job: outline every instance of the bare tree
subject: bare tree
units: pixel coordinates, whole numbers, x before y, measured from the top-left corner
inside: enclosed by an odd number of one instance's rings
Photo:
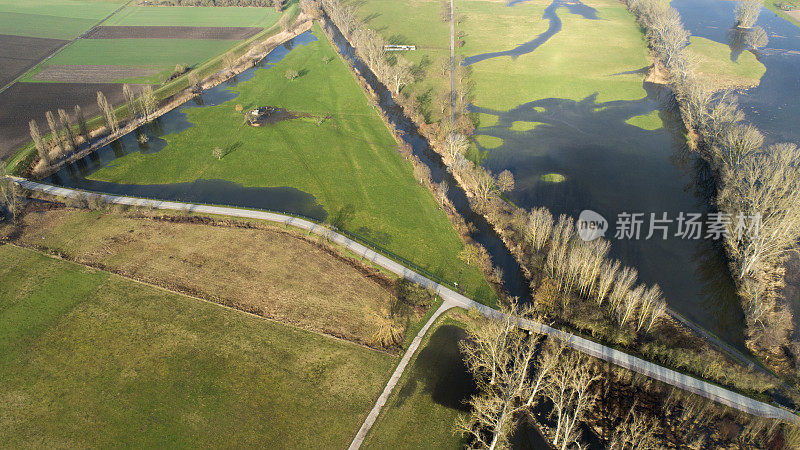
[[[755,26],[746,34],[745,41],[748,46],[754,49],[758,49],[764,47],[768,44],[769,40],[768,36],[766,32],[763,28],[759,26]]]
[[[474,178],[477,196],[480,200],[487,201],[491,197],[492,197],[496,186],[495,184],[495,180],[491,173],[478,166],[474,171]]]
[[[751,124],[743,125],[740,124],[727,127],[723,134],[721,139],[713,149],[716,157],[720,160],[720,164],[731,167],[737,166],[745,160],[753,156],[763,143],[764,139],[763,135]]]
[[[762,2],[759,0],[738,0],[735,8],[736,22],[737,26],[741,28],[751,28],[756,23],[762,7]]]
[[[441,182],[434,185],[435,189],[435,194],[442,207],[447,201],[447,197],[449,186],[446,180],[442,180]]]
[[[133,92],[131,88],[128,84],[123,84],[123,93],[127,103],[128,111],[128,116],[133,120],[138,115],[139,105],[137,105],[137,99]]]
[[[415,179],[422,184],[430,183],[431,171],[429,167],[423,163],[415,164],[413,170]]]
[[[58,149],[60,155],[64,154],[66,151],[61,135],[59,131],[59,127],[52,112],[47,110],[46,115],[46,119],[48,123],[49,128],[51,132],[51,140],[55,145]]]
[[[30,134],[33,142],[36,148],[39,155],[40,159],[44,162],[45,166],[50,166],[51,162],[49,155],[49,150],[46,145],[42,138],[37,124],[35,120],[30,120],[29,124]]]
[[[77,121],[79,133],[83,138],[86,143],[89,145],[91,138],[86,121],[85,117],[80,106],[76,104],[75,111],[75,116]]]
[[[401,56],[398,56],[396,62],[389,70],[395,95],[399,94],[400,89],[404,86],[412,82],[413,82],[412,70],[412,63]]]
[[[237,59],[234,53],[232,51],[227,53],[223,56],[223,68],[226,69],[231,72],[235,69],[234,68]]]
[[[22,197],[19,186],[14,182],[7,178],[7,168],[5,162],[0,161],[0,213],[4,210],[10,217],[12,222],[16,222],[22,201]]]
[[[64,135],[72,150],[73,151],[77,150],[78,146],[76,137],[73,130],[73,126],[72,121],[64,109],[58,109],[59,121],[63,130],[64,130]]]
[[[288,14],[284,14],[279,21],[282,30],[286,32],[290,31],[292,28],[293,23],[291,18]]]
[[[455,161],[458,156],[463,156],[469,147],[469,141],[463,134],[452,132],[447,134],[445,141],[447,156],[451,161]]]
[[[610,293],[611,289],[621,265],[620,261],[616,260],[611,261],[604,261],[601,265],[598,277],[597,288],[595,292],[595,299],[598,305],[602,305],[605,300]]]
[[[549,240],[551,232],[553,228],[553,219],[552,215],[548,209],[542,207],[531,210],[523,234],[525,239],[531,246],[534,252],[542,250]]]
[[[111,134],[117,133],[119,130],[117,118],[111,105],[101,91],[97,91],[97,101],[99,108],[103,115],[105,119],[108,129]]]
[[[611,439],[609,445],[609,450],[648,450],[658,448],[658,442],[655,435],[656,426],[655,419],[645,411],[637,411],[636,406],[635,402],[621,423],[617,426]]]
[[[151,115],[155,113],[158,107],[158,100],[153,89],[151,85],[146,85],[143,89],[140,98],[141,112],[142,110],[145,122],[149,121]],[[190,77],[194,72],[190,73]]]
[[[509,192],[513,190],[515,186],[515,182],[513,174],[508,170],[503,170],[498,176],[496,182],[497,188],[502,192]]]
[[[546,386],[544,393],[553,404],[553,414],[556,421],[556,427],[552,441],[554,446],[563,450],[579,442],[580,434],[578,427],[586,411],[594,404],[595,396],[590,389],[591,385],[599,378],[587,357],[574,351],[565,351],[558,365],[554,368],[550,377],[550,383]]]

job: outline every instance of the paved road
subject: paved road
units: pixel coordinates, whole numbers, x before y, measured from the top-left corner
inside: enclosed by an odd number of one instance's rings
[[[398,263],[320,224],[289,216],[263,211],[135,198],[102,194],[95,194],[103,201],[116,204],[147,207],[151,208],[266,220],[293,226],[327,238],[372,262],[408,280],[419,284],[437,293],[445,303],[468,309],[475,308],[488,317],[503,317],[501,312],[476,302],[409,269]],[[800,418],[787,409],[762,402],[628,354],[560,330],[528,320],[520,320],[519,324],[523,328],[561,340],[576,350],[673,386],[684,389],[717,402],[753,415],[795,422],[800,424]],[[86,195],[85,191],[54,186],[14,177],[9,177],[26,189],[62,197],[73,198]]]
[[[451,69],[450,73],[451,83],[451,118],[452,122],[455,122],[455,105],[456,101],[455,84],[455,36],[454,13],[454,0],[450,0],[450,49]]]

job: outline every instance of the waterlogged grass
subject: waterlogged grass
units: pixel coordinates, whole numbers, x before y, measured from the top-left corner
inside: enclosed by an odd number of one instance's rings
[[[312,194],[327,210],[331,221],[465,288],[466,294],[488,303],[495,302],[494,294],[478,268],[466,265],[457,257],[464,245],[428,190],[414,181],[411,165],[396,151],[397,144],[325,37],[317,27],[313,31],[320,40],[294,49],[272,69],[256,71],[255,77],[232,88],[239,96],[234,100],[212,107],[186,109],[187,117],[195,126],[180,133],[166,136],[168,147],[155,154],[132,153],[117,160],[111,165],[92,174],[90,178],[119,183],[156,184],[192,181],[198,179],[224,179],[250,186],[290,186]],[[242,115],[234,108],[239,103],[245,111],[259,106],[274,105],[315,116],[256,128],[244,124]],[[231,152],[220,160],[212,154],[216,146]],[[299,71],[300,77],[291,81],[284,76],[288,69]]]
[[[364,443],[364,449],[400,448],[417,449],[425,448],[448,449],[464,448],[465,442],[455,430],[455,423],[458,418],[469,413],[468,407],[462,403],[475,393],[472,379],[464,367],[458,343],[466,337],[466,329],[470,320],[463,313],[462,309],[439,318],[429,331],[415,356],[410,363]]]
[[[534,129],[542,124],[541,122],[523,121],[513,121],[510,129],[513,131],[526,132]]]
[[[480,146],[486,149],[492,149],[497,148],[503,145],[503,139],[497,137],[485,135],[476,135],[475,139]]]
[[[168,7],[136,6],[129,6],[115,15],[103,25],[112,26],[184,26],[207,27],[268,27],[277,21],[280,15],[274,8],[258,7]]]
[[[646,114],[635,116],[625,121],[627,123],[634,126],[641,128],[645,130],[656,130],[662,128],[663,123],[659,115],[658,111],[653,111]]]
[[[687,50],[698,60],[698,70],[699,74],[713,80],[717,83],[731,87],[742,86],[755,86],[759,84],[761,77],[766,73],[766,67],[758,61],[754,54],[748,51],[741,53],[735,61],[731,61],[730,54],[730,46],[704,38],[692,36]]]
[[[649,66],[647,45],[633,16],[617,0],[586,0],[585,4],[596,9],[599,20],[590,20],[568,12],[566,8],[556,10],[563,23],[562,30],[534,51],[514,59],[508,56],[485,60],[472,65],[476,106],[504,110],[541,98],[563,98],[578,101],[596,93],[599,101],[640,99],[646,96],[640,73],[626,73]],[[547,0],[533,0],[507,8],[504,2],[462,0],[459,7],[467,16],[460,28],[467,34],[467,44],[458,52],[464,56],[472,56],[481,53],[510,50],[523,43],[531,40],[547,29],[549,22],[540,19],[545,7],[551,3]]]
[[[0,34],[5,34],[36,37],[68,40],[76,37],[110,14],[125,2],[124,0],[97,0],[93,1],[67,0],[0,0]]]
[[[11,449],[29,446],[56,447],[257,447],[266,442],[284,442],[284,446],[300,448],[344,448],[368,412],[394,364],[394,357],[355,345],[138,284],[119,277],[10,246],[0,247],[0,380],[0,442]]]
[[[558,173],[547,173],[549,174],[544,174],[540,176],[540,180],[547,183],[560,183],[566,180],[566,176],[562,174]]]

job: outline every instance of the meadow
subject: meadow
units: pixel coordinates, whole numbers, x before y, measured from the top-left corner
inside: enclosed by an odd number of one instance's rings
[[[469,414],[469,407],[462,403],[478,392],[465,366],[460,352],[459,343],[466,338],[466,329],[471,321],[460,309],[448,312],[433,325],[410,363],[364,442],[364,449],[403,448],[413,449],[426,448],[449,449],[464,448],[465,441],[455,430],[456,420]]]
[[[494,294],[478,268],[467,265],[458,258],[463,243],[429,191],[414,180],[411,164],[398,153],[396,142],[324,35],[317,26],[313,31],[319,40],[297,47],[271,69],[256,71],[254,77],[229,88],[238,97],[218,105],[184,110],[188,119],[194,126],[179,133],[165,136],[167,147],[154,154],[131,153],[90,175],[92,179],[116,183],[151,184],[186,182],[198,179],[223,179],[249,186],[290,186],[314,195],[336,225],[361,236],[463,287],[468,295],[489,303],[494,303]],[[307,116],[257,128],[246,124],[242,113],[260,106],[278,106]],[[291,80],[285,76],[288,69],[298,71],[298,78]],[[213,155],[217,146],[228,153],[221,159]]]
[[[103,26],[183,26],[206,27],[260,27],[267,28],[278,20],[281,14],[277,12],[272,8],[236,7],[163,7],[141,6],[128,6],[105,22]]]
[[[345,447],[373,404],[395,362],[391,356],[356,345],[139,284],[117,276],[51,258],[32,251],[6,245],[0,248],[0,399],[0,442],[9,447],[39,446],[46,447],[252,447],[278,441],[291,448],[316,448]]]
[[[75,38],[92,27],[124,4],[125,0],[0,0],[0,33],[5,34],[45,38],[67,40]]]

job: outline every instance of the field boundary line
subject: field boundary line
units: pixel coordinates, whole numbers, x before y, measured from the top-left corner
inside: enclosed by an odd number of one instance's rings
[[[67,47],[90,33],[98,27],[132,3],[135,0],[129,0],[106,17],[101,19],[90,28],[74,38],[68,41],[64,44],[56,49],[44,58],[28,69],[23,73],[8,83],[0,89],[0,95],[11,86],[32,71],[53,57]]]
[[[175,295],[188,298],[263,320],[279,324],[343,342],[376,352],[385,354],[396,358],[399,355],[388,351],[376,348],[338,336],[317,330],[310,329],[290,323],[285,322],[272,318],[220,303],[187,293],[170,289],[163,286],[122,274],[89,264],[83,263],[35,248],[22,245],[12,242],[1,242],[0,246],[6,245],[32,252],[37,253],[52,259],[69,263],[97,271],[106,273],[112,276],[116,276],[129,281]]]
[[[22,178],[9,176],[7,178],[28,190],[66,198],[83,198],[89,196],[106,203],[237,217],[267,220],[303,229],[349,249],[358,255],[406,279],[435,292],[445,302],[450,302],[466,309],[475,309],[489,318],[503,318],[504,313],[477,302],[408,268],[397,262],[321,224],[291,216],[267,211],[157,200],[153,200],[99,193],[55,186],[32,181]],[[553,337],[578,351],[667,384],[683,389],[717,402],[752,415],[783,420],[800,424],[800,417],[787,408],[770,404],[733,391],[710,382],[674,370],[568,332],[526,319],[518,319],[518,325],[523,329]]]

